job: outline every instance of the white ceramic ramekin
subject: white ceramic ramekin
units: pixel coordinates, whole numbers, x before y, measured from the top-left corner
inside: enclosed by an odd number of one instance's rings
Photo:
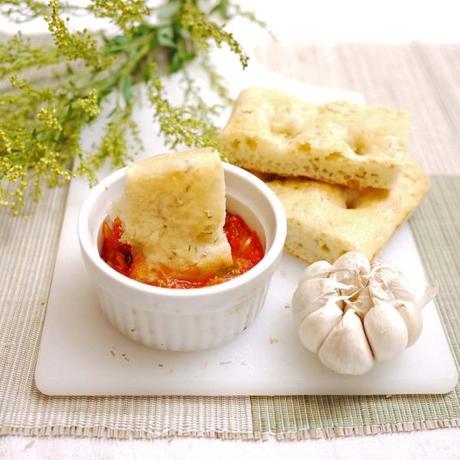
[[[101,228],[110,206],[123,192],[125,177],[125,169],[117,171],[102,181],[90,192],[81,209],[78,224],[78,234],[84,262],[95,288],[101,308],[109,320],[121,333],[142,344],[157,349],[180,351],[193,351],[215,347],[232,340],[248,328],[263,306],[270,280],[280,260],[286,236],[286,220],[282,206],[272,191],[257,177],[237,167],[224,163],[227,204],[227,210],[239,214],[258,235],[265,247],[265,256],[255,267],[239,277],[215,286],[193,289],[173,289],[150,286],[131,279],[117,272],[102,260],[99,254],[102,239]]]

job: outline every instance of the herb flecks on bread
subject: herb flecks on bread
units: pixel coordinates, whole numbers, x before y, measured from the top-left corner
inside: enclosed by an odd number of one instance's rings
[[[396,182],[391,190],[366,189],[361,191],[351,190],[341,186],[328,184],[305,179],[289,179],[272,181],[267,183],[281,200],[287,216],[288,232],[286,247],[288,252],[310,263],[320,260],[326,260],[332,263],[339,257],[349,251],[361,251],[371,260],[401,224],[408,218],[427,192],[430,186],[428,178],[419,165],[412,160],[407,160]]]
[[[124,226],[123,240],[142,253],[148,265],[181,271],[193,267],[203,272],[215,270],[232,264],[231,249],[223,230],[225,219],[225,188],[223,167],[217,152],[209,148],[191,151],[160,155],[134,162],[127,168],[124,194],[112,209],[111,214],[120,218]]]
[[[385,108],[353,104],[346,102],[335,102],[317,106],[278,91],[260,88],[248,88],[240,94],[234,106],[232,115],[219,137],[220,148],[231,162],[250,170],[284,176],[300,176],[359,189],[371,187],[389,189],[396,180],[405,158],[410,120],[409,113]]]

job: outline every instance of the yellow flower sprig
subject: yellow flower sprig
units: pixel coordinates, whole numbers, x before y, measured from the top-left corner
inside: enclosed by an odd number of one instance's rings
[[[139,131],[132,117],[134,106],[141,92],[136,87],[145,85],[154,116],[166,143],[173,147],[182,144],[190,146],[215,146],[217,131],[212,119],[230,99],[225,83],[217,70],[209,64],[208,51],[212,45],[227,45],[245,67],[249,61],[237,40],[220,24],[239,14],[251,18],[251,14],[240,10],[228,0],[165,0],[160,6],[150,7],[146,0],[92,0],[86,8],[79,7],[79,12],[111,21],[117,31],[109,36],[87,30],[71,31],[66,12],[77,7],[57,0],[44,1],[30,0],[7,0],[0,3],[0,13],[14,20],[26,21],[31,18],[41,17],[46,21],[51,39],[48,44],[35,45],[21,33],[0,44],[0,207],[8,207],[18,214],[29,196],[39,200],[44,184],[50,187],[63,186],[76,175],[84,176],[94,183],[97,170],[108,160],[115,167],[123,165],[134,153],[134,145],[140,146]],[[199,87],[187,71],[188,63],[196,59],[208,76],[210,85],[222,103],[210,106],[202,99]],[[105,127],[96,145],[88,149],[82,148],[81,137],[83,129],[94,122],[103,112]],[[169,74],[182,73],[183,103],[176,107],[169,99],[164,84]],[[34,82],[36,69],[47,69],[55,76],[46,82]]]

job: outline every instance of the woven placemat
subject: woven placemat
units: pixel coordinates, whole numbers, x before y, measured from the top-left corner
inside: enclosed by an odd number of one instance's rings
[[[261,439],[271,436],[281,439],[300,439],[310,437],[326,437],[460,426],[460,389],[442,396],[342,397],[335,396],[259,397],[218,398],[204,397],[48,397],[40,393],[33,384],[33,376],[47,296],[52,274],[61,218],[63,213],[66,195],[63,190],[48,192],[39,207],[27,221],[9,216],[5,213],[0,214],[1,259],[0,264],[0,434],[45,435],[69,435],[122,438],[146,438],[176,436],[201,436],[231,439]],[[458,366],[460,359],[460,309],[460,265],[458,259],[460,252],[460,223],[457,212],[460,195],[460,177],[434,176],[432,192],[412,218],[411,225],[430,280],[438,283],[440,290],[436,302]]]
[[[180,397],[48,397],[40,393],[33,384],[33,376],[38,350],[66,198],[66,190],[47,191],[36,210],[28,209],[29,219],[13,218],[4,210],[0,214],[0,434],[43,435],[66,435],[123,438],[146,438],[184,436],[200,436],[230,439],[261,439],[269,437],[292,439],[354,435],[460,426],[460,389],[443,396],[343,397],[240,397],[236,398]],[[440,290],[436,302],[458,366],[460,358],[459,342],[460,334],[460,265],[458,257],[460,253],[458,205],[460,201],[460,177],[449,175],[434,175],[432,192],[412,218],[411,223],[430,282],[439,284]],[[436,92],[431,96],[439,102],[433,106],[422,104],[415,86],[401,95],[419,106],[418,115],[430,113],[440,117],[444,112],[447,122],[439,128],[448,136],[437,140],[439,130],[430,129],[428,119],[416,118],[416,128],[427,141],[415,143],[416,154],[426,166],[431,164],[436,171],[445,168],[446,173],[460,173],[455,159],[458,136],[454,130],[460,107],[454,112],[450,107],[460,102],[451,98],[452,83],[448,78],[442,86],[447,93]],[[359,73],[343,68],[342,75],[353,76],[353,82],[322,82],[356,90]],[[396,65],[401,56],[420,54],[420,47],[408,47],[391,54],[391,65]],[[329,59],[343,66],[344,48],[328,49]],[[361,66],[367,51],[373,57],[380,52],[387,56],[388,49],[363,47],[359,54]],[[380,95],[382,102],[391,103],[394,96],[391,80],[385,87],[389,91]],[[316,47],[306,54],[313,62],[321,55]],[[367,89],[373,76],[365,74]],[[374,84],[380,89],[378,77]],[[423,71],[426,78],[433,74]],[[312,84],[318,76],[312,75]]]

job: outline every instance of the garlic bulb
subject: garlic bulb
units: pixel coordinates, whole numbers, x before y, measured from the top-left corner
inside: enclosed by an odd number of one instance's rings
[[[323,364],[337,373],[356,375],[364,374],[371,369],[376,361],[385,361],[390,360],[416,341],[422,332],[421,308],[435,296],[435,289],[428,288],[422,298],[418,299],[400,272],[393,266],[380,262],[370,263],[364,254],[357,252],[348,252],[342,256],[332,265],[325,261],[319,261],[307,267],[293,296],[292,309],[301,342],[310,351],[317,354]]]

